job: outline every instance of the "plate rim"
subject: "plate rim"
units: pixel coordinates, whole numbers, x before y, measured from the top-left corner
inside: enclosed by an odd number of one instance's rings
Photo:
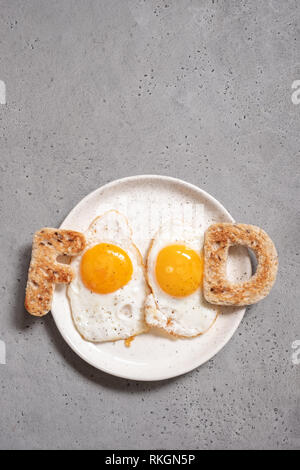
[[[152,382],[170,379],[184,375],[201,366],[211,359],[223,349],[233,336],[238,328],[246,312],[246,307],[239,311],[239,317],[234,327],[223,339],[218,346],[215,347],[213,352],[209,353],[204,359],[196,365],[192,364],[191,367],[186,368],[182,371],[178,372],[174,371],[170,374],[166,372],[154,378],[147,378],[137,375],[112,371],[108,368],[103,366],[99,366],[96,361],[82,353],[69,337],[67,333],[56,320],[51,308],[51,314],[56,326],[63,338],[72,350],[83,360],[100,371],[122,379],[148,382]],[[75,211],[79,205],[83,204],[90,198],[98,192],[108,190],[115,186],[129,182],[139,181],[149,179],[170,182],[184,186],[188,189],[195,191],[207,199],[213,204],[234,224],[235,220],[225,207],[213,196],[197,186],[184,180],[166,175],[152,174],[143,174],[141,175],[135,175],[121,178],[108,182],[92,191],[79,201],[67,215],[64,219],[59,228],[63,228],[66,221]]]

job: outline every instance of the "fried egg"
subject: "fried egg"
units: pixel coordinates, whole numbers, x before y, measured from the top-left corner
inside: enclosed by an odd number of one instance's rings
[[[175,222],[161,228],[153,240],[147,256],[147,274],[148,282],[152,292],[146,299],[145,318],[148,325],[162,329],[175,336],[182,337],[194,337],[206,332],[213,324],[218,314],[216,307],[209,304],[205,301],[202,288],[203,270],[203,251],[204,233],[196,234],[185,227],[179,222]]]
[[[129,338],[147,331],[148,328],[144,320],[144,306],[146,297],[149,291],[145,278],[144,267],[141,254],[132,241],[132,234],[126,218],[116,211],[109,211],[93,221],[85,234],[86,238],[86,248],[84,252],[73,260],[71,264],[75,274],[74,279],[70,284],[67,291],[75,326],[83,338],[92,342],[112,341]]]

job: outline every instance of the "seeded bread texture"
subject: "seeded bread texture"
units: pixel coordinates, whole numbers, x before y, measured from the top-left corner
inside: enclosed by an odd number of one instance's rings
[[[85,238],[83,234],[74,231],[49,228],[44,228],[35,233],[33,240],[31,261],[29,268],[25,299],[25,308],[31,315],[38,316],[43,316],[48,313],[51,308],[52,299],[55,285],[60,283],[67,284],[73,280],[73,272],[70,266],[57,262],[57,257],[61,255],[74,256],[82,252],[85,246]]]
[[[223,305],[240,306],[249,305],[257,302],[268,295],[275,281],[278,267],[278,255],[274,244],[265,231],[258,227],[250,225],[242,224],[218,223],[210,226],[205,233],[204,252],[204,279],[203,286],[205,299],[212,304]],[[235,245],[242,245],[252,249],[257,258],[258,263],[256,272],[248,281],[241,283],[233,283],[226,279],[226,266],[229,247]]]

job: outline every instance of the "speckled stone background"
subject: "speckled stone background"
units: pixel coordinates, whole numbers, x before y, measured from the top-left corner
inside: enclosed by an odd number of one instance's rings
[[[148,0],[76,0],[0,0],[0,77],[7,85],[7,105],[0,105],[0,150],[1,280],[0,339],[7,344],[6,365],[0,365],[0,448],[14,448],[199,449],[233,448],[292,449],[300,448],[300,366],[292,362],[292,343],[300,338],[299,255],[299,190],[300,106],[292,103],[292,83],[300,77],[300,6],[297,0],[250,1],[230,0]],[[159,383],[138,383],[114,378],[92,368],[75,355],[61,338],[50,315],[41,320],[29,317],[22,308],[33,231],[45,225],[58,226],[73,207],[86,194],[107,182],[124,176],[148,173],[176,176],[200,186],[221,201],[237,220],[262,226],[275,240],[280,256],[280,269],[277,283],[268,298],[247,310],[246,316],[234,337],[220,353],[199,369],[179,378]]]

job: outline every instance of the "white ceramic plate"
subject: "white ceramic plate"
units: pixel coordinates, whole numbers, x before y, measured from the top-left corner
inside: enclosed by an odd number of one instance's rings
[[[73,323],[65,286],[57,286],[53,299],[52,314],[59,330],[70,347],[83,359],[97,368],[110,374],[128,379],[150,381],[166,379],[183,374],[199,366],[214,356],[229,340],[236,330],[245,312],[244,308],[224,309],[208,332],[201,336],[191,339],[174,339],[158,333],[148,333],[136,337],[129,348],[125,346],[124,341],[96,344],[85,341],[78,333]],[[171,217],[184,219],[186,223],[204,231],[212,222],[232,222],[233,218],[220,203],[204,191],[193,185],[171,177],[146,175],[131,177],[115,181],[100,188],[85,197],[70,213],[62,224],[61,228],[85,231],[93,219],[110,209],[118,210],[126,215],[133,230],[133,238],[144,256],[151,239],[163,221]],[[247,251],[243,248],[236,248],[230,257],[227,269],[229,277],[242,280],[251,275],[251,264]]]

